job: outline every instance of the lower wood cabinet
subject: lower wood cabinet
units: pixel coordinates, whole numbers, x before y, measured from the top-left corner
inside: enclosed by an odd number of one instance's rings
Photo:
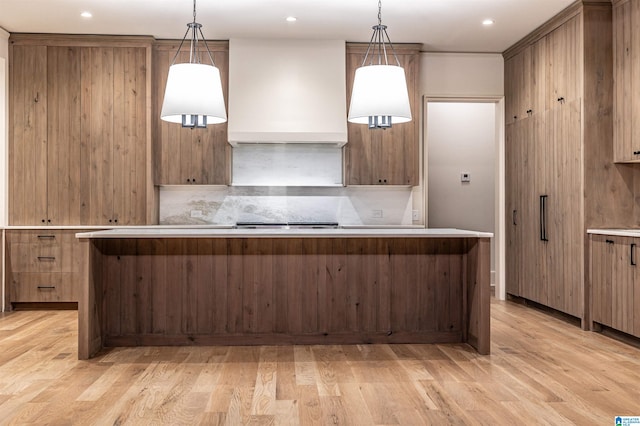
[[[591,235],[591,261],[590,265],[591,275],[591,312],[592,328],[596,329],[603,325],[640,338],[640,265],[640,254],[637,250],[640,246],[640,238],[605,235]]]
[[[78,303],[82,269],[80,247],[75,237],[76,232],[81,230],[40,229],[38,230],[6,230],[5,263],[6,267],[5,288],[5,310],[9,310],[22,303],[26,304],[39,303]]]

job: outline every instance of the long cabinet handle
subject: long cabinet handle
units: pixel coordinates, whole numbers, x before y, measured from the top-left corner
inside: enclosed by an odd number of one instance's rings
[[[517,210],[514,209],[512,212],[512,219],[513,225],[516,225],[517,227]]]
[[[540,198],[540,241],[548,241],[548,238],[546,226],[546,202],[549,195],[541,195]]]
[[[607,239],[604,241],[608,244],[613,244],[616,243],[612,240]]]
[[[55,239],[55,235],[38,235],[37,238],[40,239]]]
[[[37,256],[37,259],[40,261],[53,261],[57,258],[54,256]]]
[[[37,286],[37,288],[41,290],[44,289],[54,289],[57,287],[53,286]]]
[[[630,265],[632,266],[636,266],[635,257],[635,249],[636,245],[637,244],[633,243],[631,244],[630,245]]]

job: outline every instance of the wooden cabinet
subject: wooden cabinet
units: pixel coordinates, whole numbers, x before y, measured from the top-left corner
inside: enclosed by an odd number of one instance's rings
[[[513,56],[505,60],[505,93],[509,94],[505,99],[505,120],[506,124],[527,118],[534,114],[543,112],[546,108],[546,81],[548,62],[546,54],[547,50],[548,38],[543,38],[527,46]]]
[[[152,223],[156,211],[153,185],[149,176],[151,151],[150,144],[150,82],[147,73],[150,56],[151,41],[133,40],[111,37],[93,39],[67,36],[12,35],[10,49],[10,102],[11,120],[9,146],[9,225],[95,225]]]
[[[345,181],[347,185],[417,185],[419,178],[419,149],[418,128],[420,109],[418,91],[419,65],[419,53],[421,45],[415,44],[395,45],[397,56],[405,71],[413,120],[407,123],[394,124],[392,128],[383,130],[369,130],[366,125],[348,123],[348,142],[345,146]],[[368,44],[347,43],[347,105],[349,105],[355,71],[362,64]]]
[[[153,68],[155,77],[154,82],[154,90],[157,95],[154,101],[154,124],[156,151],[155,183],[160,185],[211,184],[226,185],[230,183],[230,162],[231,148],[227,140],[227,123],[211,125],[204,129],[193,129],[183,128],[178,124],[165,122],[159,119],[162,106],[168,71],[179,44],[174,42],[157,42],[154,48]],[[228,42],[208,42],[216,66],[220,69],[225,100],[228,100]],[[188,62],[188,52],[182,51],[176,62]]]
[[[59,302],[65,303],[78,302],[80,287],[82,283],[82,270],[80,246],[75,237],[75,233],[82,231],[74,230],[39,229],[41,230],[12,230],[6,231],[5,263],[6,267],[5,286],[5,294],[6,308],[9,309],[17,303]]]
[[[546,36],[547,80],[546,84],[547,98],[545,103],[548,109],[558,103],[571,102],[581,97],[582,91],[580,73],[580,66],[583,53],[583,46],[580,40],[580,31],[583,14],[571,18],[555,29]]]
[[[640,337],[640,275],[638,263],[640,259],[636,250],[640,244],[640,238],[625,237],[609,235],[591,235],[591,257],[590,261],[591,273],[591,290],[592,320],[596,328],[600,325],[607,326],[626,333]]]
[[[623,0],[613,1],[613,28],[614,46],[613,50],[614,64],[614,76],[615,84],[613,109],[614,113],[614,158],[616,162],[640,162],[640,123],[636,118],[640,112],[640,5],[637,1]]]
[[[11,71],[11,116],[9,158],[10,191],[9,196],[9,222],[13,225],[67,225],[80,222],[82,203],[79,197],[81,181],[80,168],[80,105],[79,50],[72,47],[55,47],[19,45],[12,47]]]
[[[612,116],[613,64],[611,54],[611,4],[578,1],[505,52],[505,109],[514,116],[506,126],[506,214],[509,219],[506,232],[508,248],[506,253],[507,293],[530,300],[582,319],[584,328],[588,323],[588,292],[584,291],[586,272],[585,258],[586,228],[613,226],[618,227],[633,227],[633,204],[624,200],[633,198],[627,183],[633,180],[630,170],[613,167]]]
[[[80,224],[105,225],[137,225],[146,223],[147,170],[150,166],[147,156],[146,134],[147,130],[147,93],[146,81],[147,47],[90,47],[82,49],[82,98],[83,104],[82,136],[87,148],[86,157],[82,159],[88,162],[87,179],[85,193],[88,204],[88,218]]]

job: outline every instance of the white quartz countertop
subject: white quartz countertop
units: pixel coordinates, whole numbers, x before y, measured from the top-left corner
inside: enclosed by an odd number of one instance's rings
[[[606,235],[619,236],[636,237],[640,237],[640,229],[587,229],[587,233],[590,234]]]
[[[315,238],[332,237],[340,238],[345,237],[355,238],[378,237],[409,237],[432,238],[493,238],[492,233],[446,228],[431,229],[419,228],[369,228],[347,229],[342,228],[334,229],[236,229],[213,227],[141,227],[137,228],[118,228],[106,230],[76,233],[76,238],[100,239],[121,238],[266,238],[317,237]]]

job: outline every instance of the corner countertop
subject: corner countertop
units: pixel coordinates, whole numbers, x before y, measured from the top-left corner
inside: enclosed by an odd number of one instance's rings
[[[118,228],[98,231],[82,232],[76,234],[76,238],[93,239],[146,238],[289,238],[293,237],[326,238],[361,238],[398,237],[421,238],[493,238],[492,233],[446,228],[429,229],[421,228],[368,228],[308,229],[233,229],[221,227],[159,227]]]
[[[587,234],[608,235],[614,236],[635,237],[640,237],[640,229],[587,229]]]

